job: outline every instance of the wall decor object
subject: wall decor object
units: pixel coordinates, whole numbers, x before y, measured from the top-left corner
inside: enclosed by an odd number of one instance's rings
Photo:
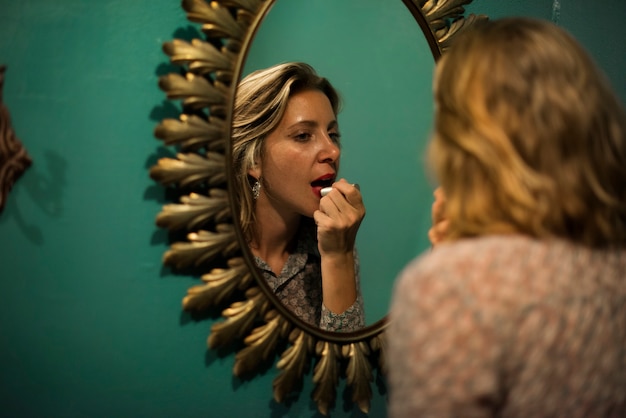
[[[157,225],[170,231],[174,241],[163,257],[163,263],[176,270],[202,276],[198,284],[191,287],[183,298],[183,309],[191,312],[218,311],[223,319],[212,326],[208,341],[209,349],[236,347],[234,370],[235,376],[252,376],[268,363],[275,362],[279,372],[273,383],[273,398],[280,403],[300,387],[305,374],[312,368],[312,380],[315,386],[312,396],[320,412],[327,415],[334,406],[340,379],[345,379],[350,398],[364,413],[369,410],[375,373],[384,374],[385,318],[356,332],[346,333],[327,332],[304,323],[277,300],[256,269],[254,259],[243,238],[237,219],[238,207],[230,192],[234,186],[230,155],[230,128],[236,85],[242,74],[242,67],[254,36],[275,0],[183,0],[182,5],[189,21],[198,24],[204,39],[183,40],[175,39],[162,45],[172,64],[180,66],[180,71],[160,77],[159,85],[170,100],[180,101],[182,110],[179,118],[166,118],[157,125],[154,134],[167,147],[177,152],[175,158],[161,158],[150,170],[151,177],[180,197],[179,201],[165,205],[156,218]],[[465,15],[464,6],[473,0],[402,0],[424,33],[435,60],[448,48],[457,34],[485,16]]]
[[[32,163],[32,161],[27,152],[17,137],[12,127],[9,110],[3,101],[3,91],[5,76],[7,65],[0,65],[0,213],[2,212],[8,198],[8,195],[16,181]]]

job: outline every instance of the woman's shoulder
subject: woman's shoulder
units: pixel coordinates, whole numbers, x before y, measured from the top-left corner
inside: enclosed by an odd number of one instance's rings
[[[485,300],[493,298],[522,298],[526,295],[530,301],[556,294],[568,294],[581,287],[580,282],[589,277],[588,286],[596,286],[592,278],[602,276],[608,282],[626,273],[626,252],[622,250],[603,250],[593,249],[560,239],[543,240],[521,235],[493,235],[444,243],[414,260],[404,269],[398,280],[398,287],[404,287],[404,291],[414,291],[422,293],[426,291],[456,291]]]
[[[397,283],[398,288],[422,294],[458,292],[462,294],[472,294],[481,298],[496,296],[496,293],[507,293],[516,292],[520,287],[528,286],[528,279],[539,266],[546,267],[546,260],[553,258],[548,254],[553,251],[554,244],[519,235],[494,235],[490,236],[463,239],[441,244],[409,263],[399,276]]]
[[[418,257],[407,266],[407,270],[433,271],[437,272],[459,270],[465,273],[470,269],[501,265],[505,260],[509,262],[526,258],[529,253],[546,251],[548,247],[546,243],[527,237],[519,235],[495,235],[482,237],[461,239],[453,242],[446,242],[439,244],[434,248]]]

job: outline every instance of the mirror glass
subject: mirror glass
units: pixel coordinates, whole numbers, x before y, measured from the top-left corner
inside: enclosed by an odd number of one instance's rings
[[[361,265],[361,287],[365,304],[366,324],[370,325],[387,315],[393,280],[408,261],[429,247],[427,232],[430,225],[431,186],[426,176],[424,166],[424,151],[429,136],[433,112],[431,88],[434,58],[421,28],[401,1],[385,2],[378,0],[344,0],[340,2],[322,1],[277,1],[266,16],[254,38],[244,64],[242,75],[286,61],[302,61],[312,65],[321,76],[328,78],[342,96],[343,106],[338,118],[342,136],[342,150],[339,176],[360,185],[367,212],[356,239]]]

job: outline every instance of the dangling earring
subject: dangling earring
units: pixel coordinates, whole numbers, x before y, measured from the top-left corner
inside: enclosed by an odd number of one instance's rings
[[[252,193],[254,201],[255,200],[257,200],[260,194],[261,184],[259,180],[261,179],[257,179],[252,188]]]

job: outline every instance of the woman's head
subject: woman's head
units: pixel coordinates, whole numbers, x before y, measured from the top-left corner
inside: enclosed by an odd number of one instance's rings
[[[446,211],[450,221],[451,238],[497,233],[519,232],[538,237],[559,236],[593,246],[626,245],[626,122],[622,106],[589,56],[569,34],[551,23],[523,18],[512,18],[478,24],[461,37],[439,63],[435,78],[435,131],[430,149],[431,165],[446,195]]]
[[[279,125],[284,116],[290,98],[299,93],[311,90],[321,92],[326,96],[335,116],[340,110],[340,99],[338,94],[326,78],[318,76],[312,67],[303,63],[292,62],[280,64],[266,69],[255,71],[243,79],[238,85],[233,112],[232,131],[233,163],[235,179],[235,191],[240,207],[240,222],[245,235],[250,238],[251,229],[255,223],[254,212],[254,202],[251,189],[252,185],[257,179],[248,174],[264,158],[265,140]]]

